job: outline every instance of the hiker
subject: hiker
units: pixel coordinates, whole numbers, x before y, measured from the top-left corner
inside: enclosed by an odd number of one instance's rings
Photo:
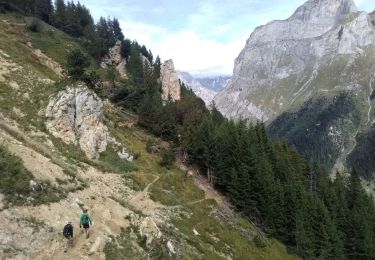
[[[74,247],[73,246],[73,229],[72,222],[70,221],[64,226],[63,230],[63,234],[64,236],[67,240],[65,247],[64,252],[67,252],[68,248]]]
[[[89,236],[89,228],[91,224],[92,226],[92,221],[87,209],[83,209],[83,212],[80,217],[80,228],[82,228],[83,227],[85,231],[86,237],[87,239]]]

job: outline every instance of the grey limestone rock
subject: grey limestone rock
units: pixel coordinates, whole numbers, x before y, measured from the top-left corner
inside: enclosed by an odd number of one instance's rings
[[[173,60],[169,59],[171,60],[167,60],[161,65],[160,78],[162,86],[162,99],[166,101],[170,98],[173,102],[174,101],[180,100],[181,96],[181,85],[174,66]]]
[[[329,91],[339,84],[345,87],[359,83],[350,76],[351,65],[361,57],[365,56],[364,52],[375,48],[375,27],[371,23],[370,15],[364,12],[358,12],[353,0],[309,0],[295,11],[291,17],[285,20],[271,22],[263,26],[256,28],[247,41],[246,45],[235,61],[232,79],[221,92],[217,94],[214,100],[221,112],[228,117],[259,119],[265,121],[274,119],[283,112],[302,103],[320,91]],[[341,82],[329,82],[317,83],[321,76],[328,69],[335,71],[335,66],[340,66],[346,63],[346,69],[337,72]],[[375,70],[375,61],[371,65]]]
[[[57,95],[51,97],[45,112],[46,118],[46,127],[53,136],[60,138],[66,143],[71,143],[79,146],[84,151],[88,158],[93,159],[99,158],[99,153],[105,151],[109,140],[109,133],[107,128],[103,122],[104,117],[103,112],[103,103],[99,97],[91,90],[86,87],[83,83],[76,86],[69,86],[64,90],[60,91]]]

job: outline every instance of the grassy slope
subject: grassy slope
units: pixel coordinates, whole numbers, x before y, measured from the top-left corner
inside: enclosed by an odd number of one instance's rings
[[[45,107],[47,103],[48,97],[54,90],[51,80],[57,80],[58,78],[54,72],[47,67],[41,64],[38,58],[33,54],[32,50],[26,43],[33,42],[31,36],[25,32],[23,21],[21,17],[9,15],[0,15],[0,48],[5,54],[10,56],[9,58],[0,54],[1,61],[17,65],[13,66],[7,66],[1,65],[8,71],[3,76],[6,80],[0,82],[0,89],[1,97],[0,108],[2,112],[9,117],[17,119],[24,128],[34,127],[38,129],[43,129],[43,120],[38,114],[41,108]],[[12,88],[9,82],[14,82],[18,88]],[[15,107],[21,111],[21,113],[15,113],[13,107]]]
[[[150,189],[150,197],[165,205],[181,205],[187,213],[173,218],[173,224],[178,228],[178,232],[170,227],[163,227],[163,233],[181,242],[181,256],[185,259],[219,259],[229,255],[236,259],[292,259],[297,258],[288,254],[285,247],[275,240],[268,239],[263,242],[268,246],[263,248],[258,246],[229,225],[214,214],[219,206],[213,201],[207,200],[191,205],[187,203],[205,198],[203,192],[197,188],[191,179],[185,177],[185,174],[176,168],[167,171],[158,164],[160,159],[159,155],[150,154],[145,151],[146,141],[152,136],[137,128],[126,128],[121,126],[122,117],[106,107],[106,122],[112,134],[132,152],[141,155],[135,162],[138,170],[124,175],[128,181],[130,178],[134,189],[142,189],[157,176],[161,178]],[[0,49],[10,57],[0,55],[3,60],[22,66],[14,70],[10,70],[4,75],[5,81],[0,81],[0,112],[17,121],[24,130],[45,132],[43,115],[39,113],[47,104],[49,96],[57,91],[51,82],[45,79],[59,80],[57,76],[47,67],[41,64],[26,43],[31,42],[34,48],[38,48],[50,57],[61,63],[64,59],[68,50],[78,46],[75,41],[63,33],[48,27],[40,33],[29,33],[24,30],[24,25],[20,22],[24,19],[18,16],[0,14]],[[111,154],[107,155],[109,159],[98,162],[90,162],[83,157],[81,152],[49,136],[57,150],[51,151],[50,157],[64,155],[71,165],[81,165],[81,161],[88,163],[105,170],[124,169],[125,165],[112,165]],[[249,230],[254,230],[250,223],[236,215],[236,221]],[[110,243],[108,246],[115,255],[122,250],[116,246],[112,249]],[[10,86],[12,80],[20,87],[16,89]],[[192,232],[193,227],[199,232],[200,236],[195,236]],[[46,141],[39,138],[34,138],[37,142]],[[21,113],[15,112],[14,108],[19,109]],[[124,230],[125,241],[128,240]]]
[[[330,169],[332,168],[342,170],[343,165],[350,168],[354,165],[352,160],[346,160],[348,155],[353,149],[356,142],[354,137],[356,133],[366,132],[368,127],[367,120],[367,115],[369,108],[367,100],[369,94],[369,82],[372,74],[373,62],[375,55],[374,48],[364,48],[363,54],[350,61],[346,55],[339,56],[328,65],[322,67],[317,76],[306,91],[290,106],[290,108],[282,113],[271,123],[269,128],[272,135],[285,139],[287,142],[296,146],[300,152],[308,154],[313,154],[313,158]],[[339,94],[345,92],[350,94],[355,105],[348,112],[346,104],[332,106],[328,106]],[[318,104],[321,99],[328,100],[323,104]],[[373,109],[369,112],[373,119],[374,111]],[[363,153],[355,155],[355,157],[363,157]],[[363,175],[369,176],[369,172],[362,172]],[[358,140],[359,145],[364,139]],[[365,164],[372,163],[368,160]],[[367,169],[372,168],[368,164]],[[356,152],[361,151],[361,149],[357,149]],[[329,130],[332,126],[333,131]]]

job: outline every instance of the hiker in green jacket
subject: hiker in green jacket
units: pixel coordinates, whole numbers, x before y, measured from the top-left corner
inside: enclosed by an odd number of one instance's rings
[[[87,239],[89,236],[89,227],[92,226],[92,221],[87,209],[83,209],[83,212],[80,217],[80,228],[82,228],[83,227],[85,231],[86,237]]]

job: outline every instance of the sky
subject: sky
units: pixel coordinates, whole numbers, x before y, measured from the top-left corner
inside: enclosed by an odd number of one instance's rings
[[[188,72],[195,76],[206,76],[231,75],[235,59],[243,48],[252,31],[257,27],[273,20],[288,18],[305,0],[189,0],[78,0],[90,9],[91,13],[96,21],[101,17],[116,17],[119,21],[125,37],[144,45],[151,50],[154,56],[159,55],[162,60],[173,59],[176,69]],[[375,9],[375,0],[355,0],[358,9],[369,12]]]

